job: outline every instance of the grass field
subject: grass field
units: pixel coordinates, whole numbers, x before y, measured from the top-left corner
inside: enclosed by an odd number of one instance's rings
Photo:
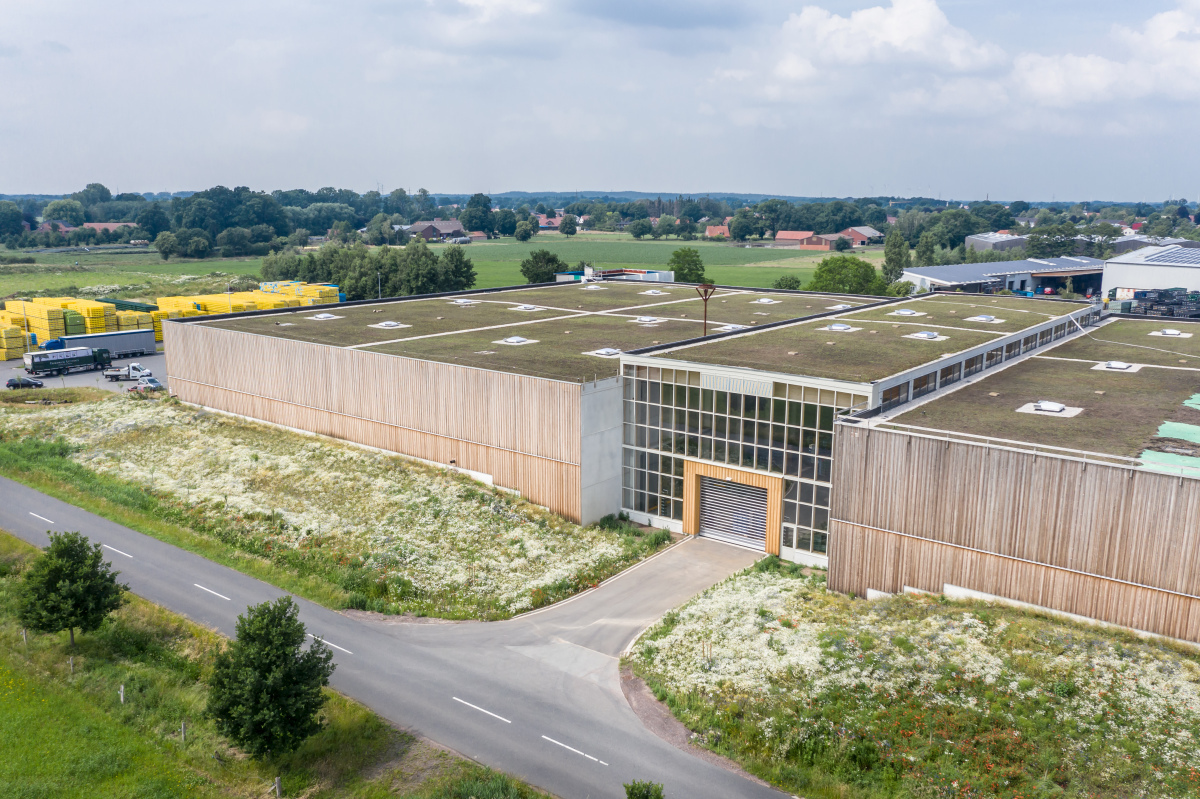
[[[867,602],[826,591],[823,574],[770,558],[698,596],[646,633],[635,648],[631,663],[656,693],[695,734],[696,742],[739,761],[749,770],[792,793],[815,799],[956,799],[1062,797],[1109,799],[1198,796],[1200,781],[1200,658],[1194,648],[1001,606],[908,595]]]
[[[391,726],[366,708],[330,690],[323,714],[324,728],[292,754],[265,762],[250,761],[221,737],[203,711],[207,699],[204,679],[223,638],[134,596],[95,633],[77,635],[77,649],[70,649],[65,635],[31,635],[24,645],[15,613],[19,574],[37,550],[0,532],[0,795],[9,799],[157,799],[234,797],[241,799],[264,797],[274,776],[282,776],[283,796],[313,799],[381,799],[392,796],[413,799],[531,799],[542,795],[506,776],[464,761]],[[117,698],[120,685],[125,685],[125,704]],[[187,722],[186,742],[181,737],[181,722]]]
[[[555,234],[540,234],[524,244],[508,238],[469,245],[467,249],[476,269],[478,289],[525,283],[518,265],[534,249],[549,249],[573,267],[582,260],[600,267],[663,268],[675,250],[686,245],[699,250],[710,277],[720,284],[768,288],[781,274],[794,274],[807,283],[820,260],[831,253],[701,242],[635,240],[625,234],[582,234],[570,238]],[[262,258],[247,258],[162,261],[154,250],[138,252],[33,254],[36,264],[0,265],[0,297],[39,295],[114,296],[152,301],[157,296],[223,291],[231,279],[259,274]],[[877,265],[882,262],[882,248],[874,247],[855,253]]]

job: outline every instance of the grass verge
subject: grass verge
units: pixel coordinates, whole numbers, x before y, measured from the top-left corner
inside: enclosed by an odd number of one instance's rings
[[[17,799],[52,797],[59,799],[172,799],[176,797],[262,797],[275,775],[281,775],[284,795],[317,799],[379,799],[399,796],[414,799],[529,799],[542,795],[511,778],[463,760],[394,728],[362,706],[329,690],[323,730],[290,755],[262,763],[249,759],[228,744],[202,712],[207,699],[204,678],[224,639],[136,596],[95,633],[77,636],[78,647],[70,650],[65,634],[30,637],[24,644],[16,616],[18,576],[37,550],[7,534],[0,533],[0,795]],[[118,688],[124,685],[125,703],[120,702]],[[181,723],[187,722],[186,742],[181,735]]]

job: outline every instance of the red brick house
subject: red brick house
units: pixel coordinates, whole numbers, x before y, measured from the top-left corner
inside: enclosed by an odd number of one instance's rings
[[[410,235],[419,235],[427,240],[463,237],[465,232],[461,224],[456,220],[443,220],[439,218],[432,221],[423,221],[414,223],[408,231]]]
[[[730,233],[727,225],[708,225],[705,230],[705,236],[710,238],[718,236],[722,236],[726,238],[730,238]]]
[[[853,246],[863,246],[876,241],[880,241],[885,237],[882,233],[872,227],[866,226],[854,226],[846,229],[835,235],[849,238]]]

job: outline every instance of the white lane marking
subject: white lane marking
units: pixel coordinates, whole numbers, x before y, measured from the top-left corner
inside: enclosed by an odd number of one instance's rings
[[[322,638],[320,638],[308,632],[307,636],[315,640],[319,640],[329,646],[351,655],[353,654],[352,652],[328,641]]]
[[[55,522],[37,514],[29,511],[29,514],[50,524],[55,524]]]
[[[108,545],[102,544],[102,547],[106,548],[118,554],[132,559],[133,556],[129,554]]]
[[[586,753],[544,735],[540,736],[546,740],[559,746],[591,760],[606,766],[610,765]]]
[[[198,584],[192,584],[196,587],[202,590],[214,595],[227,601],[231,601],[230,598]]]
[[[452,697],[453,700],[481,712],[507,723],[511,724],[511,721],[487,710],[461,699],[457,697]]]

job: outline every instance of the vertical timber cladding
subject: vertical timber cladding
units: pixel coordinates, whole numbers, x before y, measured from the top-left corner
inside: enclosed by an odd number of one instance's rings
[[[924,437],[896,431],[858,428],[843,424],[835,437],[836,478],[832,496],[829,585],[835,590],[863,595],[868,588],[896,594],[907,587],[940,593],[947,584],[1181,639],[1200,641],[1200,481],[1160,473]]]
[[[229,331],[198,324],[173,323],[164,326],[168,374],[172,391],[183,401],[429,460],[491,475],[497,485],[518,490],[524,497],[578,522],[580,516],[580,386],[564,382]]]
[[[696,536],[700,530],[701,477],[730,481],[767,490],[765,552],[778,555],[780,551],[780,536],[782,517],[783,477],[733,469],[718,465],[686,460],[684,464],[684,506],[683,533]]]

